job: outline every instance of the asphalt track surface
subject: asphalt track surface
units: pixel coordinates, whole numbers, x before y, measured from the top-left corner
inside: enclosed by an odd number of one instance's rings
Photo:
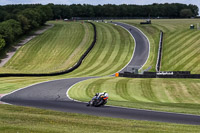
[[[129,32],[133,37],[135,41],[135,46],[134,53],[131,60],[126,67],[121,70],[120,72],[123,72],[128,70],[129,72],[130,70],[130,68],[134,68],[141,69],[146,62],[149,56],[150,48],[150,43],[148,39],[144,34],[143,32],[142,32],[137,28],[130,25],[118,22],[113,22],[113,23],[118,25],[124,28],[129,31]]]
[[[12,104],[15,105],[28,106],[59,111],[75,113],[79,113],[99,116],[103,116],[117,118],[121,118],[139,120],[157,121],[161,122],[165,122],[185,124],[189,124],[200,125],[200,116],[192,115],[181,114],[162,112],[153,111],[145,110],[133,109],[118,107],[109,106],[99,107],[88,107],[87,108],[86,103],[78,102],[72,100],[68,97],[67,96],[67,90],[71,88],[70,87],[79,82],[89,79],[94,78],[99,78],[97,77],[85,77],[81,78],[73,78],[57,80],[41,83],[24,88],[11,93],[2,97],[0,100],[6,103]],[[134,36],[136,41],[137,39],[138,38]],[[135,53],[134,56],[136,55]]]

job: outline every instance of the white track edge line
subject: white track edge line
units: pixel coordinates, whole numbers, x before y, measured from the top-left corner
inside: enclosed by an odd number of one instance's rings
[[[144,111],[152,112],[159,113],[174,114],[182,115],[189,116],[199,116],[200,118],[200,115],[190,114],[181,113],[171,112],[159,111],[155,110],[143,109],[133,108],[118,106],[110,105],[106,105],[106,106],[118,108],[127,109],[135,110]],[[70,100],[80,103],[88,103],[86,102],[81,101],[71,98],[68,93],[69,93],[69,90],[77,84],[86,80],[88,79],[86,79],[81,81],[80,81],[74,84],[67,90],[66,95]]]
[[[0,98],[0,100],[4,97],[8,95],[12,94],[16,92],[30,87],[41,84],[46,83],[52,82],[56,81],[69,79],[78,78],[87,78],[85,77],[73,77],[71,78],[64,78],[60,79],[52,80],[41,82],[35,83],[25,87],[21,88],[18,89],[4,95]],[[88,78],[90,78],[89,76]],[[92,77],[91,76],[91,78],[92,78]]]
[[[133,50],[132,56],[130,60],[123,68],[118,71],[119,72],[123,70],[123,69],[127,67],[132,60],[134,56],[136,47],[137,45],[136,46],[136,41],[134,37],[129,30],[122,26],[118,25],[116,25],[122,27],[124,29],[129,32],[129,33],[132,37],[134,41],[135,47],[134,48],[134,52]],[[110,74],[112,75],[116,74],[114,73],[115,74]]]
[[[147,62],[149,58],[150,54],[150,42],[148,38],[144,33],[145,32],[141,32],[143,31],[137,27],[126,23],[121,22],[119,23],[126,24],[133,27],[137,29],[145,36],[147,40],[149,45],[149,49],[148,56],[145,62],[139,70],[143,67],[144,67],[144,66]]]
[[[86,102],[82,102],[82,101],[76,100],[71,98],[72,98],[69,96],[69,92],[71,88],[74,87],[75,85],[86,80],[85,80],[80,81],[72,85],[68,90],[67,90],[66,95],[70,100],[72,100],[72,101],[81,102],[81,103],[86,103]],[[87,80],[87,79],[86,79]]]

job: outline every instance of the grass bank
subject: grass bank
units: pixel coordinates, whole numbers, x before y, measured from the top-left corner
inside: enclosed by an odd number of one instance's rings
[[[200,96],[199,98],[200,92],[200,79],[141,79],[123,78],[107,77],[97,79],[92,79],[81,82],[72,87],[69,92],[69,96],[74,99],[82,101],[89,101],[93,97],[95,93],[101,92],[105,90],[109,93],[109,100],[108,104],[111,105],[122,106],[134,108],[145,109],[164,111],[173,112],[196,114],[200,115]]]
[[[54,133],[67,132],[74,133],[103,132],[127,133],[136,132],[146,132],[150,133],[161,132],[180,132],[184,133],[193,132],[200,132],[200,126],[185,125],[177,124],[173,124],[153,122],[130,120],[119,119],[103,117],[92,116],[79,114],[67,113],[38,109],[25,107],[21,107],[6,105],[0,105],[0,131],[2,132],[17,133],[15,132],[25,133],[29,132],[36,133],[40,132],[45,133]]]
[[[71,67],[78,61],[80,57],[86,50],[90,45],[93,39],[93,28],[91,24],[87,23],[82,24],[78,22],[68,22],[70,23],[62,22],[53,22],[47,22],[55,25],[54,27],[48,30],[42,34],[38,36],[20,48],[17,52],[4,66],[0,68],[0,73],[14,73],[12,72],[19,73],[48,73],[62,70],[67,69]]]
[[[112,24],[99,23],[95,23],[95,24],[97,28],[97,41],[94,47],[83,63],[78,69],[71,73],[69,74],[77,77],[84,76],[105,76],[113,74],[117,72],[123,68],[130,60],[132,56],[134,49],[134,41],[130,34],[127,31],[120,27]]]

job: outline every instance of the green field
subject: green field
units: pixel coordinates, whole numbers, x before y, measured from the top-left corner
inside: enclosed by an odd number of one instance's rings
[[[54,21],[48,23],[54,24],[54,27],[48,30],[44,33],[38,36],[32,40],[22,47],[18,51],[13,58],[8,61],[4,67],[0,68],[0,73],[7,73],[5,72],[11,73],[15,72],[16,73],[48,73],[67,69],[71,67],[78,61],[80,57],[86,50],[90,46],[93,39],[93,28],[91,24],[87,23],[82,24],[78,22],[72,22],[68,23],[64,22],[52,22]]]
[[[148,66],[152,66],[152,67],[151,71],[155,71],[155,67],[157,58],[158,45],[159,41],[159,32],[161,29],[164,33],[163,48],[163,53],[161,65],[161,70],[164,71],[190,71],[193,73],[200,73],[200,56],[199,51],[200,51],[199,47],[200,39],[200,30],[194,29],[195,30],[190,30],[190,24],[194,24],[196,28],[196,23],[200,23],[200,19],[153,19],[151,25],[140,25],[139,22],[144,21],[146,20],[125,20],[121,22],[123,22],[134,25],[141,29],[148,37],[150,41],[151,45],[151,48],[150,57],[147,63],[144,68],[147,68]]]
[[[26,132],[35,133],[41,132],[44,133],[61,133],[66,132],[75,133],[79,132],[84,133],[93,133],[95,132],[100,133],[104,132],[123,133],[142,132],[142,133],[146,132],[151,133],[160,132],[158,133],[165,132],[169,132],[167,133],[176,132],[186,133],[199,132],[200,130],[200,126],[173,124],[154,122],[141,121],[131,120],[120,119],[104,117],[90,116],[89,115],[77,114],[59,112],[46,110],[31,108],[6,105],[0,105],[0,131],[4,133],[18,133],[16,132],[23,133],[28,133]]]
[[[112,24],[99,23],[95,23],[95,24],[97,28],[97,41],[95,45],[95,46],[79,68],[70,74],[70,75],[78,77],[85,76],[105,76],[113,74],[117,72],[123,68],[130,60],[132,56],[134,49],[134,41],[130,34],[127,31],[120,27]]]
[[[81,101],[89,101],[93,97],[95,93],[107,91],[109,95],[109,105],[122,106],[134,108],[146,109],[163,111],[174,112],[193,114],[197,114],[200,115],[200,79],[140,79],[124,78],[106,77],[104,78],[100,78],[87,80],[79,83],[72,87],[69,92],[69,96],[74,99]]]

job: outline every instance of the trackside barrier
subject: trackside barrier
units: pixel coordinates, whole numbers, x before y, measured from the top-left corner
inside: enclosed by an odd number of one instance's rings
[[[162,53],[163,37],[163,33],[164,32],[160,31],[160,38],[158,51],[157,62],[156,67],[156,71],[159,72],[160,70],[161,63]]]
[[[66,70],[58,72],[38,74],[24,74],[26,73],[22,74],[24,73],[14,74],[15,73],[11,74],[10,73],[8,74],[9,73],[1,74],[0,73],[0,77],[23,77],[28,76],[33,77],[48,76],[55,76],[69,73],[73,71],[79,67],[82,63],[82,62],[88,54],[92,49],[94,46],[96,42],[96,38],[97,34],[96,31],[96,27],[93,23],[89,22],[87,23],[89,23],[93,26],[94,30],[94,34],[93,41],[89,48],[86,51],[81,57],[77,63],[72,67]]]
[[[190,72],[188,71],[175,71],[173,72],[159,72],[161,73],[155,72],[144,72],[144,74],[136,74],[128,72],[123,73],[119,73],[119,77],[123,77],[136,78],[196,78],[200,79],[200,74],[190,74]]]

